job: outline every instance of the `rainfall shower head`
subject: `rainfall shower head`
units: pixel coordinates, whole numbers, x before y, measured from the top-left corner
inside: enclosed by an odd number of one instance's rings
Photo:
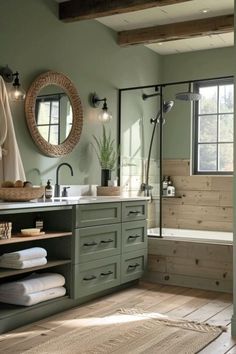
[[[184,101],[197,101],[201,99],[201,95],[198,93],[192,92],[191,89],[191,83],[189,83],[189,90],[186,92],[181,92],[177,93],[175,97],[176,97],[176,99]]]
[[[148,94],[150,95],[143,93],[142,95],[142,99],[145,100],[146,100],[151,97],[161,95],[157,92],[153,94]]]

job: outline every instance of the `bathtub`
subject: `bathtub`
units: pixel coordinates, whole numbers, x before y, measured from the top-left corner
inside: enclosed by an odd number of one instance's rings
[[[200,230],[183,229],[167,228],[162,228],[162,237],[167,240],[179,241],[183,241],[203,243],[226,244],[232,245],[233,241],[233,232],[210,231]],[[148,237],[159,237],[159,228],[152,228],[148,230]]]

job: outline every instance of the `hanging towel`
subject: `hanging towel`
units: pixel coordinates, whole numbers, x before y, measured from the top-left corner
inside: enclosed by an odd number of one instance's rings
[[[18,305],[29,306],[45,301],[59,297],[64,296],[67,290],[63,287],[57,287],[59,288],[55,288],[29,294],[21,296],[20,296],[16,294],[10,294],[12,293],[1,295],[0,293],[0,302],[1,302]]]
[[[3,78],[0,75],[0,181],[10,180],[12,181],[21,180],[25,181],[26,180],[23,166],[18,146],[15,134],[13,122],[7,92]]]
[[[18,260],[13,261],[9,261],[0,259],[0,267],[4,268],[17,269],[24,269],[33,267],[40,266],[47,264],[47,260],[44,256],[44,258],[38,258],[21,261],[16,261]]]
[[[29,276],[23,279],[18,281],[14,281],[0,285],[0,295],[16,294],[20,296],[29,294],[37,292],[54,288],[62,287],[65,283],[65,279],[63,275],[55,273],[42,273],[40,274],[34,273]]]
[[[14,261],[22,261],[37,258],[42,258],[47,256],[47,252],[44,248],[38,247],[33,247],[31,248],[4,254],[0,257],[0,260],[9,261],[9,262]]]

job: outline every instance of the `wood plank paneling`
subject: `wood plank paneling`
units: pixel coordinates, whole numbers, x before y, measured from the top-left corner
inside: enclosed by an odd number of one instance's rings
[[[181,176],[190,176],[190,161],[185,159],[180,159],[182,160],[164,160],[163,163],[163,175],[167,175],[170,176],[174,175]]]
[[[162,239],[155,239],[149,238],[149,246],[148,269],[145,275],[147,280],[163,284],[167,284],[183,286],[191,286],[189,287],[211,290],[216,290],[226,292],[232,292],[233,282],[233,245],[228,245],[205,243],[200,243],[181,241],[174,241]]]
[[[163,167],[164,175],[169,175],[176,189],[176,195],[182,198],[163,198],[163,226],[167,228],[177,228],[206,230],[219,231],[228,231],[232,232],[233,228],[233,203],[232,190],[233,176],[228,176],[190,175],[190,164],[189,160],[178,160],[163,160]]]

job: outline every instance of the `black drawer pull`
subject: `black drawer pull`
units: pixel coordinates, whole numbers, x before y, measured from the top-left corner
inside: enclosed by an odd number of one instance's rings
[[[142,213],[139,211],[129,211],[128,215],[138,215]]]
[[[138,263],[134,263],[136,264],[130,264],[128,267],[128,269],[134,269],[139,266],[141,265]]]
[[[93,280],[97,278],[95,275],[93,275],[89,277],[84,277],[83,280],[88,281],[89,281]]]
[[[109,240],[101,240],[102,245],[103,244],[106,244],[114,242],[112,239],[107,239]]]
[[[106,272],[104,274],[104,272],[99,275],[101,276],[107,276],[113,274],[113,272],[111,271]]]
[[[127,238],[130,239],[136,239],[142,236],[137,234],[135,235],[131,235]]]
[[[88,247],[90,246],[94,246],[98,244],[94,241],[91,242],[85,243],[82,245]]]

